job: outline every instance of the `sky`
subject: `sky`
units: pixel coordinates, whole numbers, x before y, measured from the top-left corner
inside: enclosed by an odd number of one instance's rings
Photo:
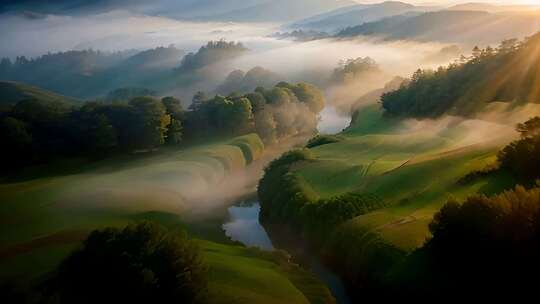
[[[471,3],[469,2],[480,3],[488,3],[507,4],[529,4],[527,5],[535,4],[540,5],[540,0],[467,0],[409,0],[401,0],[404,2],[415,4],[437,4],[442,5],[448,4]],[[356,2],[363,3],[377,3],[383,0],[355,0]]]

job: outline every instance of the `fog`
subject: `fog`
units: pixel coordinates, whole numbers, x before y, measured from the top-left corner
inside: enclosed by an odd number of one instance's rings
[[[13,57],[22,55],[33,57],[52,52],[71,50],[92,49],[107,51],[117,51],[131,49],[146,49],[173,44],[180,48],[191,51],[195,50],[210,40],[220,39],[250,41],[252,45],[257,46],[260,39],[262,44],[265,39],[260,38],[270,33],[274,25],[264,24],[255,24],[243,25],[232,23],[206,22],[205,23],[182,21],[166,18],[134,14],[130,12],[118,10],[100,14],[84,16],[70,16],[44,15],[40,18],[29,18],[19,14],[1,15],[0,20],[0,28],[9,30],[1,32],[0,39],[0,57]]]
[[[333,105],[351,103],[370,91],[382,87],[395,76],[407,77],[419,68],[432,68],[451,62],[453,58],[432,59],[448,44],[434,42],[430,43],[421,43],[409,41],[377,41],[369,39],[336,40],[328,39],[306,42],[272,39],[268,36],[279,29],[280,24],[199,22],[180,21],[161,17],[153,17],[135,14],[125,11],[113,11],[103,14],[83,16],[63,16],[47,15],[36,19],[18,15],[3,15],[0,19],[0,28],[9,30],[0,34],[0,57],[13,57],[23,55],[32,57],[51,52],[71,50],[92,49],[107,51],[118,51],[130,49],[146,49],[173,44],[177,47],[189,51],[195,51],[209,40],[223,39],[242,42],[250,50],[247,54],[233,60],[206,67],[205,75],[212,75],[206,84],[196,87],[210,90],[219,86],[229,72],[238,69],[247,70],[259,66],[285,77],[287,81],[304,81],[313,83],[324,89],[329,106],[321,114],[319,132],[336,133],[346,127],[351,119],[348,115],[338,114]],[[76,201],[82,196],[116,201],[137,196],[143,210],[147,201],[161,201],[175,206],[186,206],[195,215],[235,199],[253,191],[264,167],[270,160],[301,141],[268,148],[265,158],[246,168],[228,173],[214,172],[209,177],[177,174],[158,176],[149,175],[142,169],[125,170],[117,174],[99,174],[84,182],[92,186],[69,196],[71,201]],[[492,111],[484,113],[476,119],[466,119],[451,117],[430,121],[409,120],[403,132],[428,132],[443,137],[445,130],[458,125],[464,130],[456,146],[463,146],[498,138],[510,139],[516,135],[513,129],[514,124],[527,118],[531,113],[530,109],[515,109],[510,112]],[[383,77],[364,77],[345,84],[329,84],[329,78],[341,60],[370,56],[376,61],[383,73]],[[282,116],[300,115],[302,108]]]

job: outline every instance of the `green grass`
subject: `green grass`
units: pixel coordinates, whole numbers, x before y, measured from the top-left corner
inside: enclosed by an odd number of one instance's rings
[[[211,303],[333,303],[332,299],[327,288],[304,271],[298,267],[286,262],[282,263],[271,258],[260,254],[253,250],[237,246],[231,246],[203,241],[201,245],[211,266],[210,279],[211,277],[210,287]]]
[[[467,135],[474,130],[474,125],[458,124],[443,128],[428,124],[424,127],[407,130],[405,121],[383,117],[382,112],[375,106],[369,106],[357,114],[350,127],[340,134],[345,138],[340,142],[323,145],[311,149],[315,156],[315,160],[294,165],[292,170],[307,186],[310,190],[316,192],[320,198],[327,198],[352,191],[368,192],[376,195],[388,203],[390,207],[354,218],[344,224],[341,229],[346,230],[347,237],[341,240],[345,243],[351,243],[350,235],[367,236],[375,233],[380,240],[405,251],[409,251],[421,245],[429,235],[428,225],[433,216],[450,197],[461,199],[473,193],[495,193],[512,186],[513,180],[507,176],[499,175],[482,179],[466,185],[458,185],[457,181],[471,171],[481,169],[495,161],[497,152],[503,145],[505,141],[491,141],[480,144],[472,144]]]
[[[185,228],[195,237],[200,239],[201,247],[210,267],[210,303],[332,303],[333,299],[327,288],[310,274],[288,262],[279,261],[252,249],[230,244],[221,230],[223,219],[227,217],[226,206],[207,210],[200,218],[190,216],[203,202],[192,199],[215,189],[233,170],[244,168],[248,163],[261,157],[265,147],[257,135],[252,134],[228,140],[181,150],[170,149],[151,156],[122,157],[89,164],[82,161],[67,162],[62,166],[44,166],[23,172],[15,178],[5,179],[0,186],[0,279],[15,278],[28,282],[37,279],[53,270],[68,253],[75,249],[91,230],[108,226],[120,227],[134,221],[147,220],[155,221],[172,229]]]
[[[65,230],[86,230],[116,223],[125,224],[131,215],[154,210],[176,214],[182,214],[197,207],[197,202],[187,198],[201,196],[223,181],[230,171],[244,167],[246,163],[242,150],[234,145],[225,142],[181,150],[167,151],[156,156],[137,159],[131,161],[124,159],[114,159],[91,165],[87,168],[81,168],[79,173],[70,173],[66,175],[44,177],[25,181],[11,182],[0,184],[0,248],[27,241],[45,234],[49,234]],[[255,134],[233,140],[237,142],[261,142]]]

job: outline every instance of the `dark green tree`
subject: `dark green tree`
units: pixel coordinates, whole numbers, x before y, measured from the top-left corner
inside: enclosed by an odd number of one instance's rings
[[[93,231],[84,242],[82,247],[74,252],[61,263],[50,288],[61,303],[204,303],[207,281],[207,267],[197,245],[182,232],[170,232],[158,225],[146,222],[135,225],[130,225],[121,230],[114,228]]]

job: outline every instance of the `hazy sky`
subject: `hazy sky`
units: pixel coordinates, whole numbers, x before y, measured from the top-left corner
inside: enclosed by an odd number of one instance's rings
[[[540,5],[540,0],[403,0],[403,2],[414,4],[449,4],[468,3],[472,2],[477,3],[486,3],[509,4],[535,4]],[[355,0],[356,2],[363,3],[377,3],[382,1],[380,0]]]

